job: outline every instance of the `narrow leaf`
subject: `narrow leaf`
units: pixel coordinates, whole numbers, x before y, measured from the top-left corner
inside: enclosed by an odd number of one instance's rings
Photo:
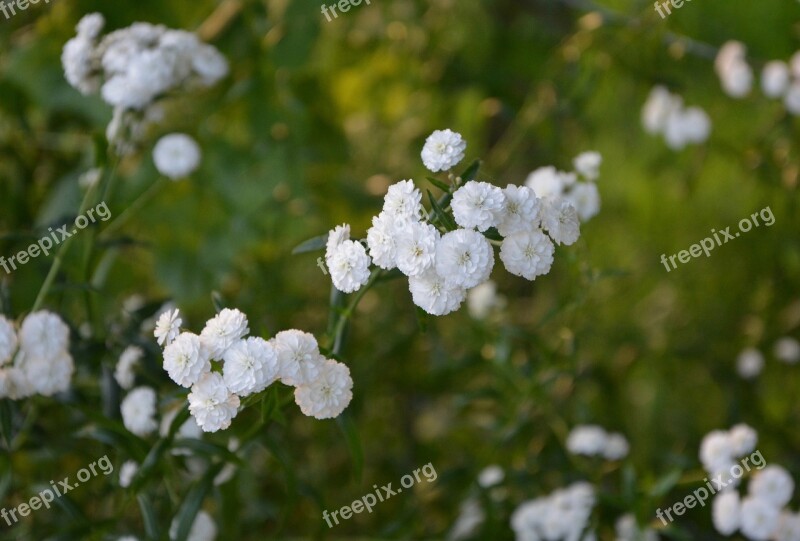
[[[158,520],[154,509],[149,497],[145,494],[138,494],[137,499],[143,519],[145,533],[148,539],[152,541],[156,541],[160,539],[160,534],[158,524]]]
[[[326,246],[328,235],[321,235],[307,240],[294,248],[291,253],[294,255],[316,251],[324,249]]]
[[[435,178],[428,176],[430,177],[426,177],[427,180],[440,189],[445,192],[449,192],[450,190],[450,186],[449,186],[445,183]]]
[[[354,469],[354,475],[357,481],[361,482],[362,478],[364,459],[363,450],[359,434],[355,424],[349,414],[344,413],[335,419],[345,438],[353,461]]]

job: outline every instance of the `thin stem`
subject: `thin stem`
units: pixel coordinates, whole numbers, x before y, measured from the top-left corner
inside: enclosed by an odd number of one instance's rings
[[[334,354],[339,354],[341,350],[344,330],[347,322],[366,293],[385,272],[381,269],[376,268],[372,272],[368,281],[358,292],[353,298],[338,320],[335,329],[333,336],[333,341],[332,350]]]
[[[97,240],[105,240],[113,233],[123,226],[145,205],[152,199],[165,184],[163,176],[156,181],[131,204],[100,233]]]

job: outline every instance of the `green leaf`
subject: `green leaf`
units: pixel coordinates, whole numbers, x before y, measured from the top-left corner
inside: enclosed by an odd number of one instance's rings
[[[360,483],[362,479],[364,459],[363,450],[359,434],[355,424],[348,413],[344,413],[336,418],[336,422],[345,437],[354,466],[354,473],[355,479]]]
[[[158,524],[158,520],[154,509],[149,497],[145,494],[138,494],[137,498],[143,519],[145,533],[148,539],[149,540],[156,541],[160,539],[160,534]]]
[[[428,329],[428,323],[429,317],[428,313],[419,307],[415,307],[416,309],[417,322],[421,333],[426,333]]]
[[[680,480],[682,475],[682,470],[677,467],[659,479],[649,490],[649,496],[655,499],[660,498],[669,492],[674,487],[675,487]]]
[[[14,434],[13,433],[12,421],[13,413],[13,407],[10,400],[4,399],[0,401],[0,429],[2,432],[3,437],[6,442],[6,446],[10,449],[13,439]]]
[[[221,312],[225,308],[224,301],[221,295],[218,291],[212,291],[211,296],[212,303],[217,313]]]
[[[431,177],[426,177],[427,180],[440,189],[445,192],[449,192],[450,190],[450,186],[449,186],[445,183],[435,178]]]
[[[457,227],[455,223],[439,205],[432,193],[428,190],[427,192],[432,208],[436,221],[442,225],[450,231],[457,229]]]
[[[457,186],[461,186],[467,182],[474,180],[476,177],[481,165],[481,161],[477,158],[473,163],[469,165],[465,171],[460,175],[461,181]]]
[[[328,236],[327,234],[325,235],[321,235],[307,240],[294,248],[291,253],[294,255],[322,250],[326,247]]]
[[[176,517],[178,526],[175,541],[186,541],[197,514],[201,506],[203,501],[213,485],[213,481],[223,467],[224,463],[219,463],[211,467],[197,483],[190,489],[181,505]]]

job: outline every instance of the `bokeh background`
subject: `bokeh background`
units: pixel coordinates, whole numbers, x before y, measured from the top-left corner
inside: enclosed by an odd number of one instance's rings
[[[107,453],[114,465],[144,456],[155,442],[124,435],[111,373],[122,348],[135,343],[148,351],[142,381],[157,388],[164,403],[179,395],[160,367],[159,348],[138,327],[170,298],[184,313],[184,325],[197,330],[214,314],[213,294],[222,305],[240,308],[264,337],[286,328],[306,329],[324,340],[329,318],[330,281],[317,266],[318,253],[292,255],[293,247],[346,221],[363,238],[389,184],[406,177],[425,185],[419,151],[433,129],[452,128],[468,141],[467,160],[483,159],[482,179],[521,185],[530,171],[546,164],[569,170],[573,156],[588,149],[602,152],[601,213],[583,227],[578,245],[558,248],[553,271],[531,283],[496,268],[493,277],[507,305],[479,320],[465,308],[446,317],[419,319],[403,280],[382,283],[367,293],[352,320],[341,356],[355,379],[354,400],[339,421],[315,421],[290,404],[239,453],[244,460],[232,481],[209,490],[202,503],[220,526],[219,539],[445,539],[464,500],[477,497],[486,517],[470,539],[514,539],[508,517],[519,503],[583,478],[602,487],[595,519],[600,539],[613,539],[613,522],[622,512],[635,512],[644,524],[654,521],[654,510],[684,498],[703,476],[696,454],[704,433],[743,421],[758,429],[763,456],[800,476],[800,367],[775,362],[771,345],[781,336],[800,338],[800,250],[797,184],[800,171],[800,122],[758,92],[737,102],[724,95],[712,67],[715,49],[729,39],[743,40],[754,63],[790,57],[800,46],[800,4],[790,0],[689,2],[662,21],[649,1],[461,0],[372,0],[327,23],[317,2],[281,0],[160,0],[116,1],[50,0],[0,22],[0,255],[12,255],[39,237],[47,225],[75,214],[83,195],[77,177],[107,157],[103,135],[112,111],[99,98],[82,96],[64,81],[60,51],[82,15],[98,10],[113,30],[141,20],[196,31],[228,57],[232,73],[213,89],[168,103],[168,116],[137,153],[116,165],[117,182],[106,200],[116,219],[139,201],[112,236],[86,232],[76,239],[46,303],[71,325],[77,369],[73,391],[63,398],[4,402],[2,413],[12,430],[1,443],[0,502],[7,508]],[[127,532],[145,539],[146,508],[163,533],[197,478],[181,457],[164,456],[153,479],[136,492],[119,488],[114,476],[95,478],[50,510],[40,510],[12,529],[0,523],[0,539],[112,539]],[[710,114],[713,127],[709,142],[676,153],[641,130],[640,109],[654,84],[664,84]],[[568,430],[578,423],[596,423],[625,434],[632,445],[629,459],[613,464],[574,459],[563,448]],[[193,135],[203,148],[202,166],[190,179],[176,183],[160,181],[149,152],[160,135],[177,130]],[[329,530],[321,516],[430,462],[439,476]],[[768,206],[776,220],[668,273],[659,261]],[[0,281],[3,312],[15,317],[29,311],[53,259],[39,257]],[[707,509],[689,512],[661,535],[676,539],[716,539]],[[768,362],[759,378],[746,382],[736,374],[736,356],[749,345],[763,350]],[[204,439],[221,447],[246,434],[260,412],[247,410],[227,430]],[[507,474],[499,490],[487,491],[476,483],[479,472],[494,463]],[[218,460],[213,447],[197,460]]]

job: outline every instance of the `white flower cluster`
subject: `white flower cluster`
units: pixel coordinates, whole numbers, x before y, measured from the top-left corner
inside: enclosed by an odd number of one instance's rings
[[[573,161],[575,172],[562,172],[551,166],[541,167],[530,173],[525,183],[527,187],[533,189],[537,196],[543,200],[552,202],[559,199],[563,199],[572,204],[576,209],[581,222],[587,222],[599,212],[601,202],[600,195],[595,182],[599,177],[599,168],[602,162],[602,157],[597,151],[590,151],[579,154]]]
[[[659,537],[655,530],[648,528],[640,528],[637,523],[633,514],[627,514],[620,517],[615,524],[615,530],[616,536],[615,541],[658,541]]]
[[[39,311],[27,315],[18,331],[12,321],[0,315],[0,398],[21,399],[37,394],[49,396],[68,390],[74,370],[74,361],[69,352],[70,330],[57,314],[47,311]]]
[[[352,398],[352,381],[347,365],[328,359],[320,354],[317,342],[313,335],[297,330],[282,331],[269,341],[259,337],[247,337],[250,331],[247,317],[237,309],[224,309],[208,322],[199,335],[186,332],[180,333],[180,320],[177,310],[163,314],[157,324],[154,334],[163,347],[164,368],[172,380],[184,387],[191,388],[188,398],[190,412],[203,432],[212,432],[228,428],[233,418],[237,415],[241,397],[261,392],[276,381],[295,387],[295,400],[304,414],[319,419],[336,417],[346,408]],[[213,362],[222,362],[221,371],[215,371]]]
[[[736,369],[739,376],[744,379],[754,379],[762,372],[765,366],[765,358],[761,351],[755,348],[751,347],[741,351],[736,360]],[[800,343],[795,338],[786,336],[781,338],[776,341],[773,347],[773,354],[776,359],[781,362],[792,365],[800,361]]]
[[[674,150],[680,150],[690,144],[699,144],[704,142],[708,139],[711,129],[711,120],[704,110],[696,106],[684,107],[683,99],[679,96],[671,93],[663,86],[656,86],[651,91],[642,111],[642,124],[645,131],[650,134],[663,136],[667,145]]]
[[[570,245],[578,239],[580,225],[576,208],[565,198],[539,198],[535,190],[527,186],[510,185],[502,189],[486,182],[467,181],[453,193],[451,205],[453,220],[460,227],[450,232],[423,211],[421,192],[410,179],[389,186],[381,213],[374,217],[366,238],[369,254],[361,243],[350,239],[350,225],[339,225],[329,233],[326,248],[326,261],[334,286],[345,294],[357,291],[369,281],[371,264],[386,270],[396,268],[408,277],[413,302],[431,315],[444,315],[458,309],[466,297],[467,291],[489,280],[495,261],[492,245],[483,233],[494,227],[503,238],[500,250],[500,259],[510,273],[531,280],[550,271],[556,243]],[[449,132],[443,135],[438,132],[429,137],[424,155],[435,154],[441,158],[434,167],[448,169],[463,159],[463,150],[454,140],[461,141],[460,135]],[[582,164],[590,175],[597,166]]]
[[[793,513],[784,507],[792,500],[795,484],[790,474],[782,467],[775,465],[766,466],[763,461],[748,485],[747,495],[742,498],[735,488],[740,482],[740,477],[731,474],[736,459],[750,453],[756,448],[758,435],[750,426],[740,424],[727,431],[716,430],[706,435],[700,447],[700,459],[711,478],[722,474],[722,480],[728,486],[715,497],[712,506],[712,518],[714,526],[719,533],[728,536],[739,530],[747,539],[755,541],[800,541],[800,513]]]
[[[730,96],[736,98],[741,98],[750,93],[754,78],[753,71],[745,60],[746,48],[743,44],[737,41],[727,41],[720,49],[715,59],[714,68],[720,80],[724,92]]]
[[[108,139],[117,145],[118,152],[125,153],[132,150],[125,140],[136,140],[149,124],[158,122],[164,113],[155,101],[168,93],[187,88],[212,86],[228,73],[228,63],[216,48],[200,41],[195,34],[186,31],[169,29],[161,25],[138,22],[128,27],[114,31],[101,38],[100,34],[105,24],[104,17],[96,12],[82,18],[76,28],[78,34],[64,45],[62,56],[62,63],[67,81],[85,95],[99,92],[106,103],[114,107],[114,116],[107,130]],[[139,115],[128,115],[133,110]]]
[[[594,425],[579,425],[572,429],[566,441],[567,450],[572,454],[592,457],[597,456],[610,460],[620,460],[626,457],[629,451],[629,445],[627,439],[619,433],[610,433],[601,427]]]
[[[584,532],[588,525],[596,499],[593,487],[586,482],[577,482],[564,489],[557,490],[550,495],[525,502],[514,511],[511,518],[511,525],[518,541],[538,541],[542,540],[553,541],[567,540],[572,541],[593,541],[597,538],[593,532]]]

